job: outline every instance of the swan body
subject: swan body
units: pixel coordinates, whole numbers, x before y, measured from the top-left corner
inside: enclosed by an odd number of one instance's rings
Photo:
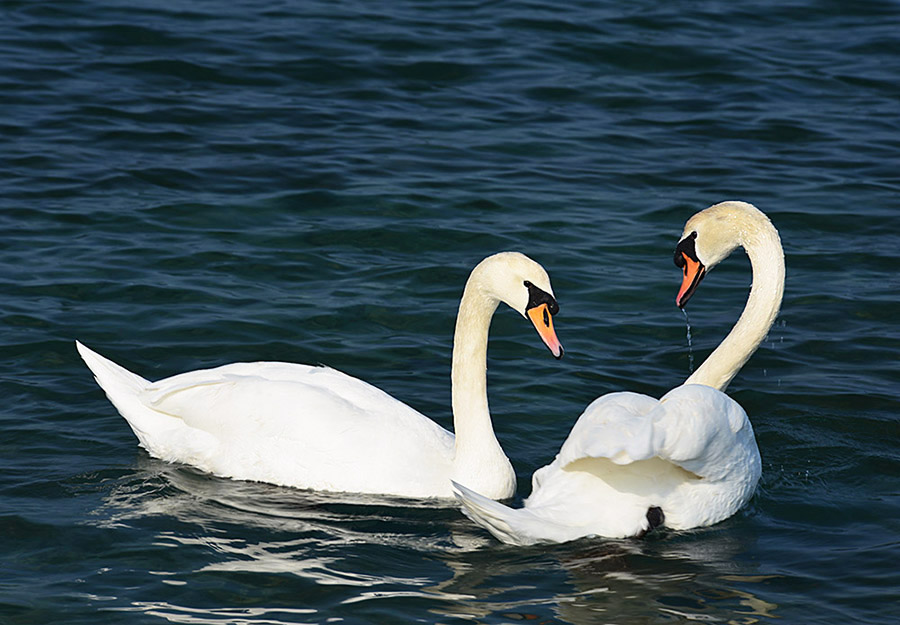
[[[461,301],[454,340],[452,388],[455,436],[412,408],[370,384],[330,368],[279,362],[238,363],[176,375],[156,382],[149,382],[76,342],[77,349],[114,406],[130,425],[142,446],[159,459],[187,464],[220,476],[311,489],[428,498],[452,498],[451,479],[474,481],[489,497],[509,497],[515,491],[515,475],[494,434],[486,399],[486,352],[489,321],[501,300],[531,319],[545,343],[558,359],[563,354],[550,318],[559,310],[543,267],[520,253],[506,252],[486,258],[472,271]]]
[[[742,407],[722,391],[765,337],[780,308],[784,278],[783,254],[778,234],[766,216],[752,205],[741,202],[723,202],[700,212],[689,220],[676,250],[676,264],[684,270],[684,280],[675,302],[683,308],[706,273],[738,246],[746,248],[753,267],[753,285],[744,312],[728,336],[688,380],[659,399],[628,392],[606,394],[590,404],[577,421],[553,462],[533,473],[532,492],[521,509],[513,509],[482,496],[476,489],[462,483],[453,484],[464,513],[504,542],[521,545],[547,541],[562,542],[586,536],[618,538],[640,536],[660,524],[678,530],[712,525],[731,516],[751,498],[761,473],[761,462],[751,423]]]

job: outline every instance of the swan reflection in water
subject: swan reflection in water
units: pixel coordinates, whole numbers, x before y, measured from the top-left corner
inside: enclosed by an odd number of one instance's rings
[[[748,588],[767,579],[740,555],[752,550],[753,537],[729,527],[741,517],[718,527],[680,534],[666,531],[642,540],[585,539],[560,545],[517,548],[500,545],[445,503],[320,493],[213,477],[190,468],[154,460],[141,451],[134,472],[113,481],[95,520],[108,527],[139,527],[154,532],[154,547],[176,551],[161,558],[168,570],[150,572],[168,588],[184,590],[185,595],[148,590],[141,598],[111,609],[155,615],[177,623],[293,623],[384,609],[394,614],[426,610],[437,618],[500,618],[585,623],[607,614],[616,620],[668,616],[703,620],[740,617],[740,623],[774,616],[775,606],[754,596]]]

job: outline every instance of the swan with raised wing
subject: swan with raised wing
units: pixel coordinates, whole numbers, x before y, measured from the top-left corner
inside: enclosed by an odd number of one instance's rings
[[[237,363],[178,375],[152,383],[101,356],[76,341],[79,352],[112,403],[129,424],[143,447],[155,458],[187,464],[220,476],[309,489],[427,498],[453,498],[451,480],[469,484],[490,498],[506,498],[515,493],[515,474],[494,433],[486,396],[486,355],[490,321],[501,300],[529,319],[555,357],[560,358],[563,352],[551,320],[559,310],[545,269],[521,253],[506,252],[487,257],[472,270],[460,302],[454,339],[451,376],[454,436],[424,415],[368,383],[326,367],[276,362]]]
[[[533,473],[532,492],[519,510],[482,497],[475,488],[457,480],[454,485],[464,512],[502,541],[513,544],[566,541],[586,536],[637,537],[660,525],[679,530],[711,525],[730,517],[751,498],[761,473],[761,462],[753,430],[744,410],[723,391],[764,339],[779,312],[784,285],[784,256],[778,233],[764,213],[744,202],[724,202],[699,212],[687,222],[675,252],[675,264],[683,270],[683,280],[675,302],[682,309],[708,271],[738,247],[744,247],[752,264],[753,280],[747,304],[732,331],[685,383],[658,399],[628,391],[608,394],[593,401],[579,418],[553,462]]]

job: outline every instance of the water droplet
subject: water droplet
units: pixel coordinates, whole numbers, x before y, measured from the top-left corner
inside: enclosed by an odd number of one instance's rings
[[[687,342],[689,350],[689,374],[692,374],[694,370],[694,358],[692,348],[692,340],[691,329],[690,325],[687,311],[684,309],[682,309],[685,318],[686,326],[687,330],[686,331]]]

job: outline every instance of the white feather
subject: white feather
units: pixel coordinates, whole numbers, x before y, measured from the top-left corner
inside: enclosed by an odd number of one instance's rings
[[[528,282],[552,295],[549,279],[541,266],[524,255],[508,252],[486,258],[472,272],[462,298],[454,343],[453,384],[454,436],[417,411],[367,383],[327,367],[273,362],[236,363],[212,369],[188,372],[156,382],[147,381],[78,343],[76,347],[103,390],[151,455],[168,461],[185,463],[220,476],[318,490],[424,497],[452,498],[451,479],[466,479],[494,498],[509,497],[515,490],[515,475],[494,434],[487,407],[485,366],[489,322],[500,301],[505,301],[524,315],[529,301]],[[551,331],[543,330],[549,346],[561,349]]]
[[[650,528],[650,508],[661,509],[665,525],[676,530],[712,525],[733,515],[751,498],[761,473],[761,461],[752,428],[745,411],[722,391],[758,346],[777,315],[781,303],[784,275],[783,255],[777,231],[758,209],[741,202],[726,202],[702,211],[689,220],[684,236],[696,237],[697,257],[718,262],[740,244],[748,250],[754,270],[753,286],[744,313],[728,336],[687,382],[659,399],[623,391],[602,396],[589,405],[574,426],[553,463],[533,473],[532,492],[519,510],[494,502],[488,503],[469,488],[457,485],[454,491],[466,514],[502,541],[514,544],[570,540],[584,536],[625,537],[640,535]]]

